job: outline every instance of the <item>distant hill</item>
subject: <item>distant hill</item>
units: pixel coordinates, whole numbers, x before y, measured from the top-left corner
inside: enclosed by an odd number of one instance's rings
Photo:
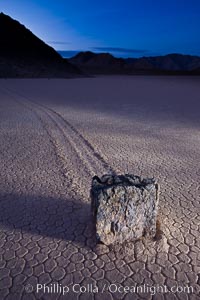
[[[154,70],[175,71],[193,71],[198,68],[200,67],[200,57],[196,56],[177,54],[167,54],[169,55],[162,56],[150,57],[146,57],[135,59],[129,59],[125,60],[128,65],[127,67],[130,68],[141,69]]]
[[[123,72],[125,63],[125,60],[120,58],[116,58],[110,54],[108,53],[102,53],[98,54],[88,51],[86,52],[81,52],[76,55],[70,59],[68,60],[72,63],[77,66],[78,66],[86,72],[91,73],[119,73]]]
[[[98,54],[91,52],[81,52],[76,55],[70,59],[70,62],[83,69],[84,71],[95,74],[101,73],[110,74],[114,73],[119,74],[185,74],[200,75],[200,57],[196,56],[176,54],[171,54],[163,56],[150,57],[134,58],[123,59],[121,58],[116,58],[108,53],[102,53]]]
[[[17,21],[2,13],[0,13],[0,77],[74,77],[82,74],[79,68],[71,64],[68,60],[64,59],[51,47],[46,44],[32,33],[31,31]]]

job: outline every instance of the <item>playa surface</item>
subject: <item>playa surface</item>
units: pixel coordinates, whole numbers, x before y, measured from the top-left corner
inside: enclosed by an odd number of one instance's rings
[[[0,183],[0,299],[127,299],[199,299],[200,281],[199,277],[200,269],[200,212],[199,185],[200,171],[199,167],[200,149],[200,78],[194,77],[103,76],[95,78],[75,79],[0,79],[0,162],[1,166]],[[114,171],[118,173],[130,173],[145,177],[155,177],[161,185],[159,212],[162,240],[152,242],[139,241],[109,248],[103,245],[96,245],[94,227],[91,220],[89,192],[92,176]],[[64,295],[58,291],[50,293],[36,290],[37,283],[49,285],[56,284],[69,287],[69,292]],[[115,286],[143,286],[143,291],[139,290],[135,293],[119,289],[115,291]],[[99,289],[98,293],[88,291],[80,293],[78,285],[73,292],[74,283],[86,287],[90,285]],[[155,294],[147,288],[166,285],[170,292]],[[179,292],[169,289],[179,286]],[[193,291],[185,290],[186,286],[192,287]]]

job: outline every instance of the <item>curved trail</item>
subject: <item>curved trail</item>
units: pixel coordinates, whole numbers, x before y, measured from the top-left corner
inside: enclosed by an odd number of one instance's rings
[[[15,82],[2,80],[0,84],[1,141],[0,146],[1,175],[0,186],[0,272],[4,277],[0,282],[0,300],[15,299],[47,299],[50,295],[32,293],[28,295],[23,288],[28,284],[43,283],[47,285],[55,282],[71,288],[73,284],[104,286],[108,286],[115,283],[125,286],[144,286],[153,287],[165,285],[169,289],[177,286],[181,289],[190,288],[189,292],[175,293],[146,293],[124,294],[111,293],[107,290],[100,294],[68,294],[67,299],[113,300],[117,299],[156,300],[198,300],[200,296],[200,258],[199,254],[200,246],[199,232],[200,228],[198,181],[199,127],[175,122],[171,119],[161,122],[158,118],[158,125],[150,117],[145,121],[146,114],[140,116],[143,123],[128,118],[124,121],[113,118],[107,128],[107,119],[96,120],[96,112],[88,114],[89,109],[79,115],[80,109],[67,111],[67,103],[60,99],[61,107],[56,104],[57,90],[47,99],[40,105],[40,100],[45,89],[40,91],[41,85],[29,81],[30,87],[23,89],[24,81]],[[96,245],[95,234],[91,219],[90,211],[89,192],[92,176],[114,171],[107,162],[106,154],[110,158],[112,165],[122,170],[129,164],[150,173],[155,172],[156,177],[162,179],[162,190],[160,204],[162,239],[157,242],[138,241],[109,248],[101,244]],[[157,88],[159,82],[164,93],[166,87],[170,89],[171,79],[149,79],[151,84],[146,84],[151,97],[153,87]],[[127,77],[127,84],[122,92],[127,88],[141,93],[139,82],[143,88],[145,83],[143,78],[131,80]],[[158,111],[162,113],[164,102],[157,96],[160,101],[148,103],[146,97],[142,100],[148,108],[156,103]],[[117,92],[121,91],[121,79],[114,78],[114,84],[120,87]],[[173,109],[174,87],[168,100]],[[136,98],[135,107],[134,117],[141,107]],[[63,300],[62,295],[54,294],[53,299]],[[60,87],[67,91],[67,83],[63,82]],[[183,86],[179,87],[177,82],[176,86],[181,95]],[[102,79],[96,79],[98,86],[102,84]],[[71,86],[76,92],[78,82]],[[113,132],[113,138],[108,142],[108,136]],[[33,96],[35,87],[40,92]],[[191,100],[186,107],[190,112]],[[85,86],[91,87],[91,82],[87,81]],[[110,79],[106,78],[103,82],[107,84]],[[69,93],[72,97],[70,103],[76,95]],[[93,96],[85,101],[93,101]],[[134,153],[134,157],[129,158],[130,153]],[[97,134],[101,135],[101,140],[97,138]],[[50,88],[50,81],[45,87]],[[117,129],[121,132],[115,136]],[[90,128],[94,125],[94,133]],[[83,123],[83,129],[78,130]],[[92,118],[88,123],[88,116]],[[154,113],[155,120],[158,115]],[[194,114],[189,113],[188,118]],[[193,87],[188,88],[188,93]]]
[[[101,175],[105,173],[111,173],[115,174],[115,171],[94,148],[86,138],[69,122],[65,119],[57,112],[50,108],[38,103],[15,91],[5,87],[7,93],[8,93],[17,101],[23,104],[36,113],[51,139],[56,149],[57,155],[62,162],[63,174],[68,180],[70,182],[72,190],[77,193],[77,189],[79,190],[79,194],[83,197],[85,190],[88,195],[88,185],[90,182],[93,175]],[[79,169],[78,169],[72,165],[79,164]],[[15,99],[17,95],[18,99]]]

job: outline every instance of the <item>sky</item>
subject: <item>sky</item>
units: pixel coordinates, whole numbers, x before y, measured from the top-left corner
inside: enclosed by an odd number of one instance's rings
[[[75,1],[67,0],[0,0],[0,11],[1,11],[22,23],[36,35],[55,49],[64,51],[70,55],[78,51],[108,52],[118,57],[138,57],[145,56],[164,55],[170,53],[178,53],[196,55],[200,55],[200,0],[122,0],[103,0],[99,1],[95,0],[79,0]]]

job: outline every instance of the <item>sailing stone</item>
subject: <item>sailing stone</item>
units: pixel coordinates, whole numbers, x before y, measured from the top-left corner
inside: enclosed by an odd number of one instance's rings
[[[129,174],[121,175],[111,175],[107,174],[100,177],[94,176],[92,180],[92,184],[90,193],[91,197],[91,207],[93,215],[95,219],[96,227],[96,234],[98,241],[108,245],[112,244],[116,242],[121,243],[128,240],[135,240],[145,236],[152,238],[156,235],[156,223],[158,210],[159,196],[159,187],[154,178],[141,179],[141,177]]]

